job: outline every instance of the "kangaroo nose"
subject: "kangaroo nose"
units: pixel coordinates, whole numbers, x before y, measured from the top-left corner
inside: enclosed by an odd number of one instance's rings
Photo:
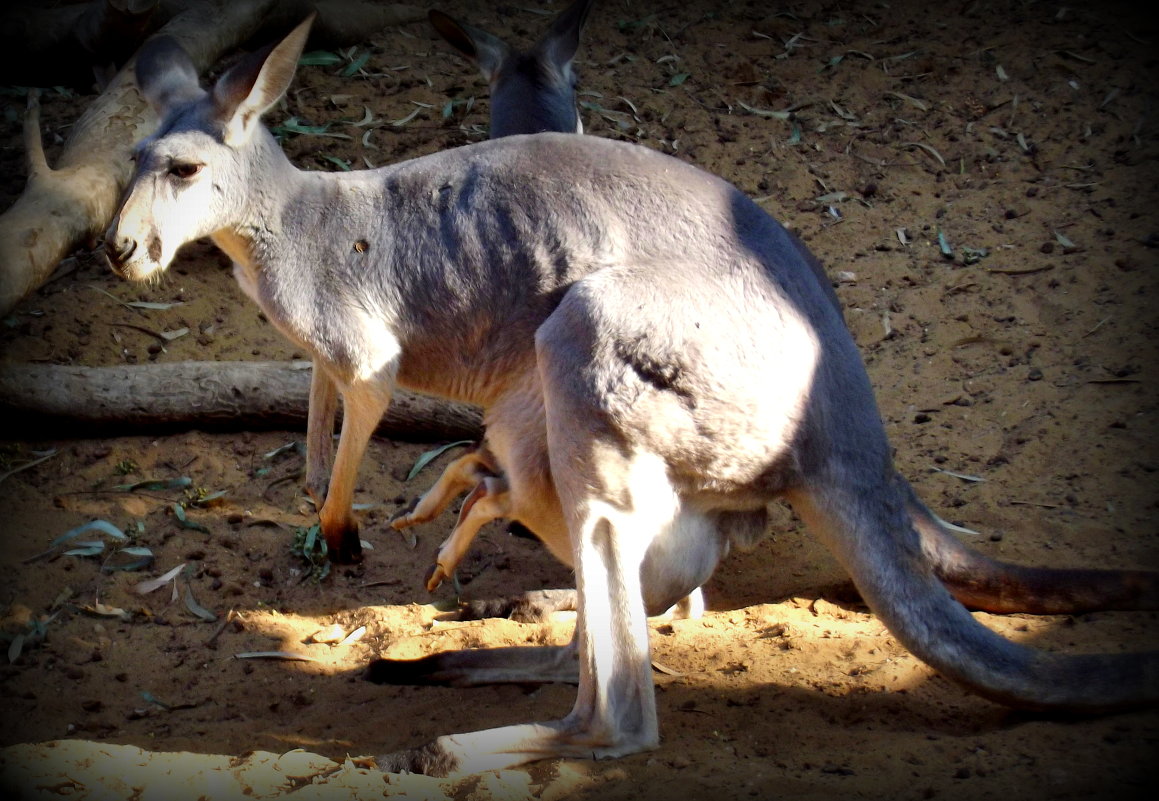
[[[118,238],[114,237],[106,239],[105,244],[106,255],[113,264],[119,265],[125,263],[132,255],[136,251],[137,243],[134,239],[128,238]]]

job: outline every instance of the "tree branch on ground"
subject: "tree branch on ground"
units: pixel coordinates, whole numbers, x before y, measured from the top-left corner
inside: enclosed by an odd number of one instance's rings
[[[304,429],[307,417],[311,371],[310,362],[186,362],[100,367],[36,364],[15,364],[0,367],[0,438],[15,440],[43,437],[89,436],[148,433],[196,428],[206,430]],[[448,439],[480,439],[483,429],[481,412],[473,407],[399,389],[379,427],[379,435],[405,441],[434,441]]]

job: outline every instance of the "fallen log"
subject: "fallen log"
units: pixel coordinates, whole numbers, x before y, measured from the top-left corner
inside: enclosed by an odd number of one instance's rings
[[[130,157],[133,146],[156,127],[156,116],[138,93],[133,75],[135,59],[130,59],[76,122],[63,146],[55,168],[48,166],[40,137],[38,104],[33,92],[23,121],[28,179],[24,192],[0,218],[0,318],[49,278],[62,259],[78,248],[94,246],[108,226],[132,169]],[[197,2],[171,17],[155,35],[171,35],[188,52],[200,74],[224,55],[270,25],[285,24],[292,13],[295,24],[313,4],[303,1],[276,3],[272,0],[231,0],[227,2]],[[413,6],[369,3],[356,0],[324,0],[318,4],[321,34],[333,41],[359,36],[359,41],[384,26],[423,19],[426,12]]]
[[[53,170],[47,163],[40,138],[38,108],[33,94],[25,116],[24,131],[28,176],[25,191],[0,219],[0,316],[6,314],[24,297],[43,283],[64,257],[81,245],[93,246],[107,226],[133,167],[130,158],[132,146],[156,127],[156,117],[136,89],[131,59],[75,123]],[[161,30],[183,44],[200,72],[258,29],[273,0],[250,0],[216,6],[202,3],[173,18]]]
[[[35,364],[0,365],[0,438],[9,440],[125,434],[162,433],[191,429],[212,430],[305,429],[309,399],[311,362],[185,362],[99,367]],[[482,438],[482,413],[474,407],[398,390],[379,428],[379,435],[408,442]]]

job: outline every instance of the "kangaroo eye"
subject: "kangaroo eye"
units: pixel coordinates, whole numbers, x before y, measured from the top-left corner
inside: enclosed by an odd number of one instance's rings
[[[193,177],[201,170],[203,165],[194,163],[175,163],[169,169],[169,174],[180,179],[188,179]]]

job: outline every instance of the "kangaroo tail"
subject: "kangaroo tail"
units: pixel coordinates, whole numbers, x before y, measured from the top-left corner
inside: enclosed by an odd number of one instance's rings
[[[904,646],[935,669],[987,698],[1018,708],[1088,712],[1112,711],[1159,701],[1159,652],[1120,654],[1065,655],[1041,651],[1011,642],[983,626],[950,594],[928,560],[908,502],[912,496],[888,480],[876,487],[854,487],[838,482],[813,482],[807,491],[794,491],[789,498],[797,512],[825,541],[847,569],[867,603]]]
[[[1069,614],[1110,610],[1159,610],[1159,572],[1140,570],[1044,568],[1017,565],[992,559],[967,547],[944,522],[918,499],[911,486],[899,475],[895,475],[894,483],[903,495],[910,519],[920,538],[922,550],[937,576],[958,601],[970,608],[996,613]]]

